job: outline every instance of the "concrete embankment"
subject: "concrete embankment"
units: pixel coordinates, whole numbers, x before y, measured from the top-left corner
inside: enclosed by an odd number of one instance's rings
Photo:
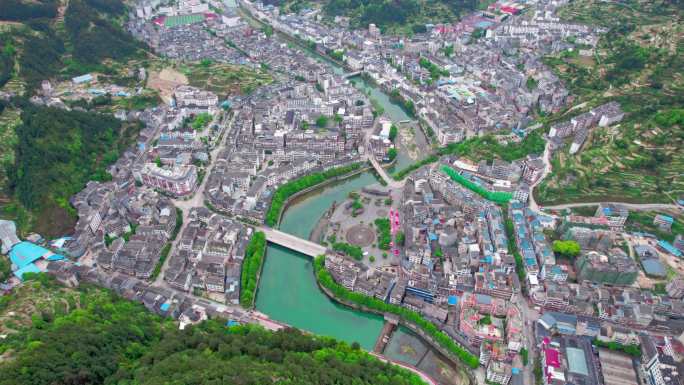
[[[471,384],[477,384],[477,381],[472,371],[459,359],[450,352],[444,348],[430,336],[425,333],[421,328],[416,325],[401,318],[399,318],[399,325],[406,327],[417,335],[432,348],[450,362],[456,367],[466,369],[464,371],[468,376]],[[316,277],[316,282],[319,288],[333,301],[345,306],[359,311],[381,315],[387,318],[397,318],[396,315],[390,313],[386,313],[338,298],[327,288],[320,283]]]

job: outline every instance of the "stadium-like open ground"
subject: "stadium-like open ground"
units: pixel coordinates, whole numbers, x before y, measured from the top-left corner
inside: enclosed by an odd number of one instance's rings
[[[204,16],[200,14],[195,14],[193,15],[189,15],[169,16],[165,18],[164,23],[165,27],[173,27],[181,25],[191,24],[200,22],[204,20]]]

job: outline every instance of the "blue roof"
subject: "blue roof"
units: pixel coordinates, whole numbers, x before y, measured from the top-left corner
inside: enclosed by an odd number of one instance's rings
[[[513,367],[512,370],[512,374],[518,374],[520,373],[520,369],[515,367]]]
[[[57,261],[65,259],[65,257],[61,255],[57,254],[53,254],[46,259],[49,261]]]
[[[476,299],[478,303],[485,304],[491,304],[492,301],[492,297],[488,295],[482,294],[476,294]]]
[[[644,269],[645,273],[652,276],[665,277],[667,274],[666,270],[662,263],[656,259],[643,259],[641,262]]]
[[[33,263],[29,263],[23,267],[15,271],[14,270],[14,275],[18,278],[22,280],[23,280],[23,275],[26,273],[39,273],[42,271]]]
[[[162,303],[164,304],[160,305],[160,309],[163,311],[167,311],[170,307],[170,304],[168,303]]]
[[[75,83],[79,83],[88,82],[93,80],[93,76],[90,74],[87,74],[83,75],[72,78],[72,81]]]
[[[11,262],[17,266],[17,269],[20,269],[35,261],[43,256],[49,252],[49,250],[39,246],[27,241],[24,241],[17,244],[11,249],[10,254],[10,258]]]
[[[672,217],[665,215],[660,214],[656,216],[658,217],[658,218],[667,222],[671,224],[675,221],[674,220]]]
[[[585,355],[583,350],[573,347],[566,347],[566,355],[568,360],[569,368],[569,372],[586,376],[590,375],[589,374]]]
[[[458,302],[458,297],[454,295],[452,295],[448,297],[448,304],[451,305],[456,305]]]
[[[681,257],[682,256],[682,252],[680,251],[671,244],[668,242],[664,240],[659,240],[658,243],[659,246],[667,251],[677,257]]]

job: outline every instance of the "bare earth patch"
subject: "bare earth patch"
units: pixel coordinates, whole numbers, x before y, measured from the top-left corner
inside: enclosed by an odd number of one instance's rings
[[[185,75],[171,68],[166,67],[159,72],[154,71],[150,73],[148,81],[147,87],[159,91],[161,97],[167,104],[171,99],[172,95],[175,88],[180,85],[184,85],[188,84],[188,80]]]

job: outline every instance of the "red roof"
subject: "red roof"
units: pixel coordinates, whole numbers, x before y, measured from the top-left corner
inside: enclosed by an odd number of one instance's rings
[[[515,15],[517,15],[520,11],[521,10],[513,7],[506,6],[503,6],[499,9],[503,12]]]
[[[552,366],[556,368],[560,368],[560,360],[559,353],[557,350],[548,348],[544,350],[546,359],[546,365],[548,366]]]

